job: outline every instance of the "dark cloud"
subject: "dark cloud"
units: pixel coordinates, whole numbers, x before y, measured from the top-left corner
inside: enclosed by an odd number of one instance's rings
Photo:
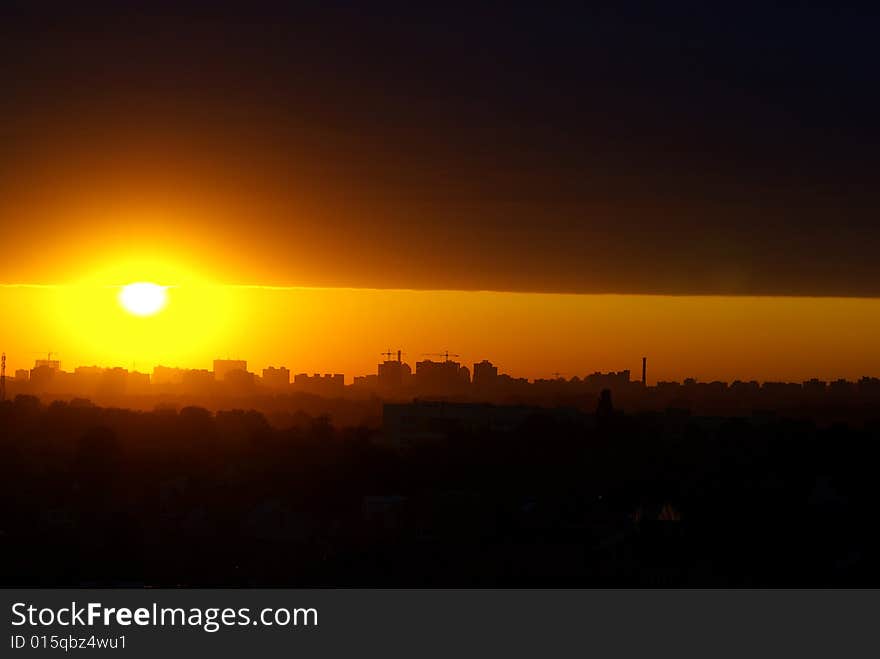
[[[87,4],[50,9],[43,3],[10,3],[0,24],[3,139],[0,171],[9,189],[34,152],[93,163],[77,173],[98,177],[119,157],[136,154],[182,186],[198,181],[210,191],[212,167],[222,172],[220,190],[237,180],[238,200],[254,210],[238,230],[240,239],[266,249],[296,234],[298,248],[322,262],[343,255],[330,271],[287,269],[279,258],[270,275],[276,283],[317,283],[377,286],[572,291],[874,295],[880,293],[876,182],[879,94],[875,81],[877,16],[841,7],[683,3],[628,3],[628,7],[465,5],[317,3],[311,8],[213,4],[208,9],[125,2],[125,8]],[[47,163],[38,183],[60,178]],[[314,221],[293,210],[299,203],[315,211]]]

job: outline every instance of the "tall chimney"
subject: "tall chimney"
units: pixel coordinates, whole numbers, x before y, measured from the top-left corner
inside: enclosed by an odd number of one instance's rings
[[[646,386],[646,364],[647,358],[643,356],[642,361],[642,376],[641,381],[643,386]]]
[[[397,353],[397,360],[399,364],[401,361],[401,350],[398,350]]]

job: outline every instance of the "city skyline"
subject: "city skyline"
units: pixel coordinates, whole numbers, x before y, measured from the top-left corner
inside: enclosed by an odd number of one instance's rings
[[[487,356],[519,378],[636,368],[643,353],[652,356],[651,379],[762,380],[851,379],[880,371],[880,270],[873,138],[877,134],[872,22],[858,12],[839,8],[734,10],[685,5],[664,8],[572,7],[554,13],[534,7],[428,9],[411,3],[391,11],[288,7],[233,9],[176,13],[57,7],[47,23],[45,9],[19,3],[0,24],[0,48],[15,65],[3,72],[8,101],[0,111],[7,148],[0,157],[0,210],[5,258],[0,276],[0,341],[13,369],[28,367],[35,353],[56,350],[70,364],[208,366],[216,355],[244,356],[260,366],[280,361],[304,372],[370,373],[375,351],[399,343],[412,353],[450,350],[477,359]],[[122,310],[116,299],[118,287],[138,283],[169,287],[167,306],[153,316]]]
[[[0,325],[0,346],[8,354],[8,369],[30,368],[35,357],[50,350],[70,365],[133,366],[143,371],[159,364],[206,369],[216,356],[245,357],[259,367],[283,363],[298,372],[370,373],[381,350],[400,345],[410,362],[427,352],[454,351],[471,361],[488,358],[516,377],[548,377],[556,371],[570,376],[626,368],[637,371],[642,354],[651,355],[650,381],[675,379],[801,381],[814,377],[851,380],[880,371],[880,356],[875,337],[880,335],[880,300],[859,298],[606,296],[476,292],[229,286],[136,265],[83,283],[45,287],[0,287],[0,303],[6,311],[6,321]],[[138,316],[126,311],[117,301],[120,280],[138,280],[134,272],[144,272],[155,281],[181,282],[168,289],[168,305],[154,316]]]
[[[531,415],[557,415],[561,420],[576,415],[599,420],[619,413],[660,414],[669,419],[682,418],[712,419],[737,418],[757,422],[778,417],[804,420],[821,425],[874,423],[880,395],[880,377],[863,376],[856,381],[811,379],[800,382],[758,381],[706,382],[687,377],[682,381],[646,382],[647,357],[643,357],[641,374],[628,369],[564,378],[560,375],[530,380],[511,376],[486,359],[466,367],[447,351],[415,362],[415,369],[403,361],[401,352],[387,350],[374,372],[347,379],[340,373],[295,373],[284,366],[256,369],[244,359],[214,359],[211,369],[183,369],[157,365],[151,373],[130,372],[123,368],[77,367],[71,372],[62,370],[60,362],[49,355],[35,361],[33,370],[17,370],[12,379],[3,378],[0,399],[20,409],[42,405],[58,410],[104,407],[189,415],[248,411],[277,428],[304,424],[316,416],[337,427],[356,426],[370,430],[395,428],[396,444],[403,435],[421,443],[425,430],[432,436],[447,436],[450,422],[524,423]],[[399,411],[412,421],[391,421]]]
[[[461,393],[457,383],[462,383],[477,395],[502,382],[511,385],[585,384],[597,391],[605,387],[638,385],[643,387],[660,389],[675,386],[709,385],[715,388],[764,388],[779,385],[794,385],[815,392],[827,390],[846,394],[846,387],[867,387],[873,394],[880,389],[880,377],[868,374],[852,380],[841,378],[826,380],[815,376],[802,381],[739,379],[733,381],[707,380],[691,377],[667,380],[655,379],[652,383],[647,376],[647,357],[641,357],[641,374],[628,368],[605,372],[598,370],[582,374],[564,375],[557,371],[547,377],[518,377],[502,371],[496,364],[485,358],[469,367],[464,362],[449,357],[461,357],[454,353],[423,353],[423,358],[414,362],[415,370],[402,357],[402,350],[379,353],[386,356],[373,373],[348,374],[324,370],[299,372],[281,363],[257,368],[244,359],[217,358],[213,360],[212,368],[189,368],[159,364],[143,371],[120,366],[76,365],[72,371],[63,369],[60,359],[52,359],[54,353],[48,352],[45,359],[37,357],[32,368],[6,373],[6,353],[3,353],[4,380],[11,383],[50,383],[53,376],[74,377],[73,383],[98,385],[97,376],[122,375],[136,377],[138,385],[162,386],[212,383],[257,386],[263,391],[296,390],[322,394],[342,393],[345,388],[370,393],[420,393],[420,380],[439,379],[440,387],[421,391],[441,395]],[[29,393],[75,393],[56,386],[49,389],[29,389]]]

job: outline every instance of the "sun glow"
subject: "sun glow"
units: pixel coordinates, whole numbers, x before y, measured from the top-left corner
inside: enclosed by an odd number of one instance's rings
[[[148,316],[158,313],[165,305],[167,301],[167,295],[165,287],[150,282],[137,282],[122,287],[119,296],[119,301],[126,310],[133,314],[140,316]]]
[[[210,365],[213,358],[235,349],[243,340],[240,335],[248,325],[244,319],[252,318],[259,311],[249,304],[246,296],[236,294],[236,290],[188,266],[186,256],[170,252],[161,258],[130,253],[119,253],[116,259],[95,263],[78,278],[57,283],[43,290],[43,294],[22,300],[35,316],[31,325],[43,327],[47,338],[21,337],[26,344],[47,345],[65,356],[66,362],[77,365],[118,366],[144,371],[160,364],[171,366]],[[0,302],[9,302],[0,294]],[[5,338],[0,327],[0,339]]]

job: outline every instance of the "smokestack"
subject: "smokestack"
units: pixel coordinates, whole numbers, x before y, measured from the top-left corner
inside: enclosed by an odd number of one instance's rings
[[[643,386],[646,386],[646,364],[647,358],[643,356],[642,361],[642,376],[641,381]]]
[[[397,353],[397,360],[399,364],[401,361],[401,350],[398,350]]]

